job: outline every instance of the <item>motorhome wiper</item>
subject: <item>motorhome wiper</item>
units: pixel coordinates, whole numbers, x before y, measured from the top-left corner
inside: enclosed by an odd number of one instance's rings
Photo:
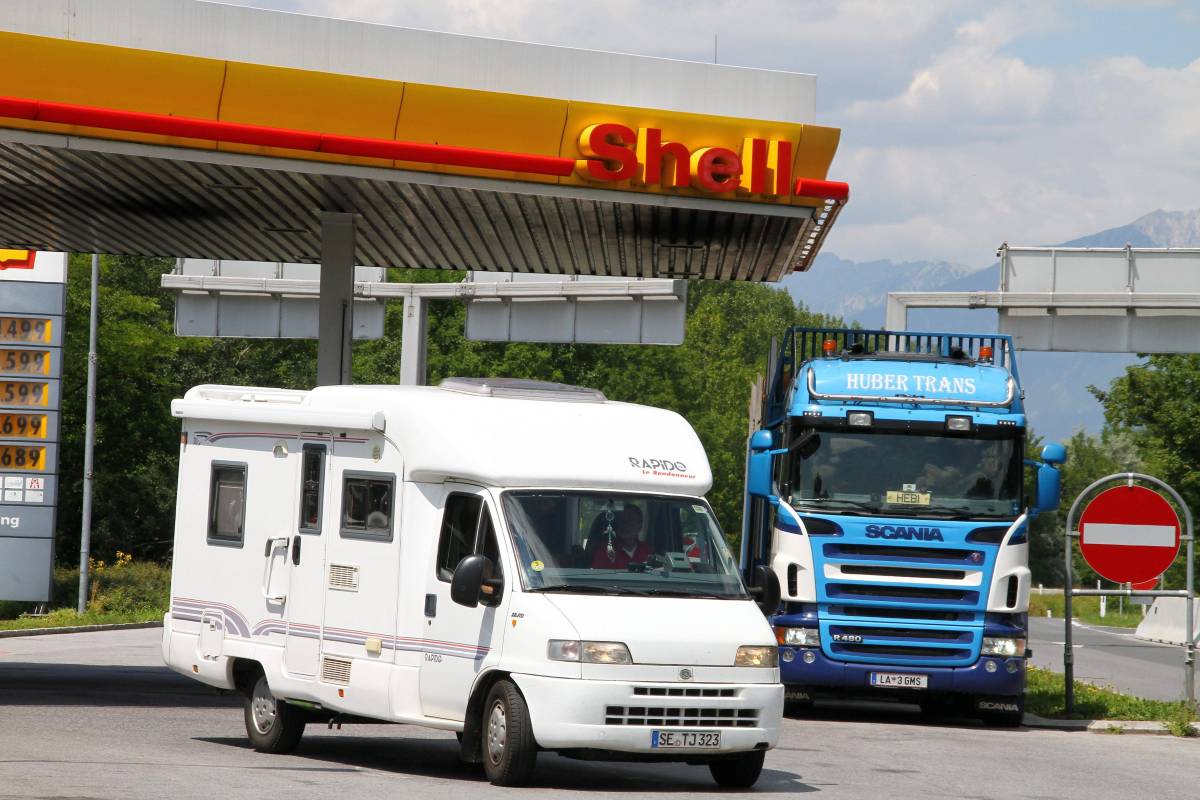
[[[704,599],[745,599],[745,596],[722,595],[710,593],[651,587],[643,589],[630,589],[629,592],[635,592],[640,595],[655,596],[680,597]]]
[[[618,594],[618,591],[612,587],[586,584],[558,584],[554,585],[539,587],[530,589],[529,592],[547,593],[554,592],[571,593],[612,594]]]

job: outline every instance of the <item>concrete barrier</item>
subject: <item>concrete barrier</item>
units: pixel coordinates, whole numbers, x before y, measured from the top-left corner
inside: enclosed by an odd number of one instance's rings
[[[1147,611],[1146,615],[1135,631],[1135,638],[1169,644],[1182,645],[1184,641],[1186,598],[1178,597],[1157,597]],[[1194,639],[1200,634],[1200,600],[1195,600],[1193,609]]]

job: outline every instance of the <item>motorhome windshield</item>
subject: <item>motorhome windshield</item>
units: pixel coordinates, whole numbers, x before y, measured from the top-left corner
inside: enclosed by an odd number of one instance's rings
[[[732,558],[710,508],[701,499],[595,492],[522,491],[505,493],[504,508],[520,566],[523,585],[528,591],[681,597],[708,597],[744,600],[747,596]]]
[[[1021,511],[1023,441],[1015,436],[991,437],[884,431],[851,432],[802,428],[792,440],[789,456],[790,496],[793,507],[830,513],[923,517],[1013,518]]]

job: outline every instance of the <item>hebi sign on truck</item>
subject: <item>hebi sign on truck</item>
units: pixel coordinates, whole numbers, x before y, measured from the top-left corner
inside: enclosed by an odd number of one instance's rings
[[[773,619],[789,701],[806,702],[821,694],[888,693],[919,702],[932,710],[955,705],[994,724],[1019,724],[1023,709],[1029,583],[1028,528],[1031,516],[1058,506],[1058,464],[1066,457],[1061,445],[1047,445],[1038,466],[1037,496],[1024,496],[1026,416],[1011,341],[1003,336],[843,330],[793,329],[787,332],[765,389],[762,428],[750,437],[742,560],[746,573],[769,564],[782,583],[783,606]]]
[[[594,390],[526,381],[449,379],[437,387],[328,386],[309,391],[199,386],[171,406],[183,427],[170,613],[164,619],[163,656],[172,669],[211,685],[244,693],[247,735],[259,750],[285,752],[296,745],[308,721],[356,718],[418,724],[461,733],[461,756],[482,765],[494,783],[514,785],[529,779],[538,751],[707,764],[721,786],[751,786],[779,735],[783,702],[774,636],[753,596],[772,611],[778,604],[778,584],[765,568],[748,591],[704,494],[712,483],[706,455],[693,429],[674,412],[609,401]]]

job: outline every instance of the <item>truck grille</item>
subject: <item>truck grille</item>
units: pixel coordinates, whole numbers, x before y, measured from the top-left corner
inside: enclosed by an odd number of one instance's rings
[[[943,627],[923,627],[898,625],[859,625],[830,622],[822,635],[823,641],[828,641],[828,653],[843,660],[868,662],[884,656],[897,663],[911,662],[932,665],[958,665],[972,662],[979,635],[979,629]]]
[[[977,660],[982,640],[982,628],[995,548],[981,547],[972,542],[953,541],[939,542],[860,539],[849,529],[843,539],[813,545],[820,603],[822,648],[829,659],[875,665],[926,666],[967,666]],[[945,527],[946,538],[966,535]]]
[[[626,726],[730,728],[757,727],[760,711],[756,709],[735,708],[687,707],[669,707],[607,706],[605,712],[605,725]]]

